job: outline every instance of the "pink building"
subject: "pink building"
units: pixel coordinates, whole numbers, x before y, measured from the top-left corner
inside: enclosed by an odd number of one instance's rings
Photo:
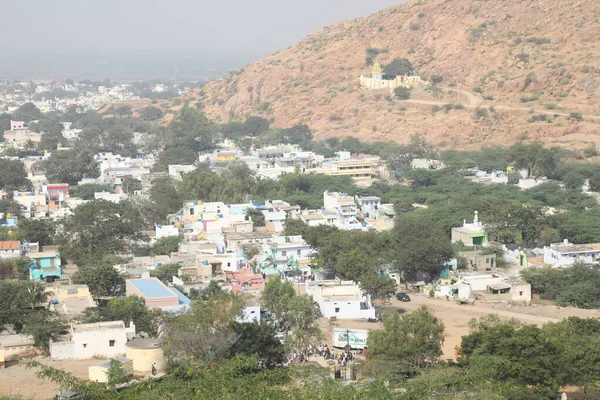
[[[256,274],[252,273],[249,269],[244,269],[233,272],[227,272],[226,275],[227,280],[231,285],[232,291],[237,294],[253,292],[258,294],[263,292],[265,284],[264,278],[260,274]]]

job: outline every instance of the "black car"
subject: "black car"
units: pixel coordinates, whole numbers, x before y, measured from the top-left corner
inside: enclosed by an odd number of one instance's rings
[[[396,295],[396,299],[403,302],[407,302],[411,301],[410,297],[405,293],[397,293]]]

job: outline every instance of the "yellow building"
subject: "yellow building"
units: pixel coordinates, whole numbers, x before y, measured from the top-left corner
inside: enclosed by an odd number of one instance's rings
[[[89,380],[93,382],[97,382],[106,383],[108,380],[108,373],[110,366],[111,360],[106,360],[94,365],[89,367],[88,370]],[[113,359],[120,362],[124,370],[127,375],[131,375],[133,372],[133,362],[131,359],[123,357],[118,357]]]
[[[337,161],[332,164],[333,168],[325,173],[325,175],[336,176],[349,176],[355,178],[371,177],[375,175],[375,172],[371,161],[362,159],[349,159],[341,161]]]
[[[152,365],[156,363],[157,372],[161,372],[165,370],[166,366],[166,362],[163,349],[159,339],[136,339],[126,343],[126,357],[133,360],[133,373],[137,375],[149,375],[152,371]]]
[[[236,159],[237,153],[233,151],[218,151],[215,153],[215,157],[217,161],[231,161]]]

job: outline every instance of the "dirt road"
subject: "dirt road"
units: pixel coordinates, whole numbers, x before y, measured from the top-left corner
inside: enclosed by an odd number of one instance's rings
[[[48,399],[59,393],[59,389],[57,385],[49,381],[37,379],[36,375],[39,369],[26,369],[23,364],[10,364],[4,369],[0,370],[0,396],[8,396],[11,387],[13,395],[19,395],[26,399]],[[99,363],[101,360],[96,359],[86,360],[51,361],[47,358],[38,357],[37,360],[44,364],[72,373],[77,377],[87,379],[89,366]]]

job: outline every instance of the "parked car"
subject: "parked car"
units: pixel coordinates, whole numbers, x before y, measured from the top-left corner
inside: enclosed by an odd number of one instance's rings
[[[396,299],[403,302],[410,302],[411,300],[408,294],[404,293],[397,293],[396,295]]]

